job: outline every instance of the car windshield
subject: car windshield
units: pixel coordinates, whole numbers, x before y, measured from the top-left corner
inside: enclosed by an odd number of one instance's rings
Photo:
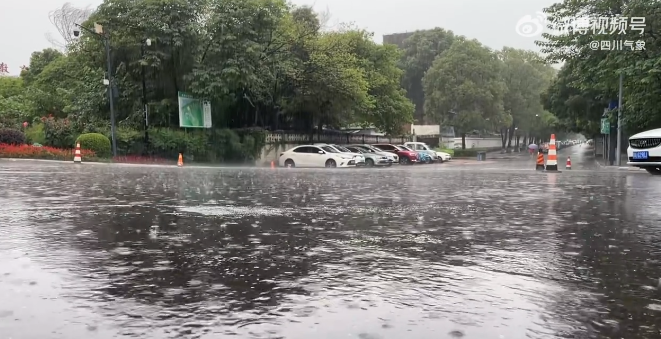
[[[338,151],[333,148],[329,146],[322,146],[321,148],[325,151],[331,153],[338,153]]]
[[[365,153],[368,151],[365,151],[365,150],[358,147],[348,147],[347,149],[353,152],[358,153]]]
[[[369,150],[375,152],[381,152],[383,151],[379,149],[370,145],[366,145],[364,146],[360,146],[361,149]]]
[[[342,146],[336,145],[334,145],[332,146],[343,152],[352,152],[352,151]]]
[[[405,146],[401,145],[395,147],[401,148],[399,149],[401,150],[409,151],[413,151],[413,150]]]

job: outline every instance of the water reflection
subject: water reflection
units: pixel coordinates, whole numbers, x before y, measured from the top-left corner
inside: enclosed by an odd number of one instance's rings
[[[146,172],[135,168],[98,167],[82,176],[53,172],[48,179],[7,174],[0,181],[6,187],[21,187],[23,194],[12,190],[0,200],[11,223],[3,228],[0,262],[12,271],[22,272],[20,260],[29,260],[37,269],[32,277],[43,293],[60,297],[65,304],[56,309],[70,326],[58,331],[68,337],[87,331],[106,339],[117,333],[142,338],[215,338],[233,334],[243,338],[308,338],[315,335],[327,338],[432,338],[458,336],[473,338],[592,338],[649,337],[656,329],[654,319],[659,252],[650,203],[659,191],[647,176],[567,174],[456,172],[423,170],[418,175],[396,170],[351,172],[298,170],[287,171],[170,169]],[[23,322],[3,329],[12,334],[24,329],[31,320],[13,314]],[[27,298],[17,291],[8,304],[16,307]],[[47,271],[59,287],[41,286]],[[44,330],[55,326],[42,316]],[[12,285],[6,278],[0,278],[0,287]],[[29,306],[37,309],[43,303],[34,299]],[[84,309],[86,315],[70,315]]]

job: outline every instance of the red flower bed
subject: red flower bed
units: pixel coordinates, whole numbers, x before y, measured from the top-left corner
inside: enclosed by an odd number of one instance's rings
[[[147,156],[133,155],[128,155],[126,156],[119,156],[113,157],[113,162],[119,163],[138,164],[171,164],[175,161],[167,159],[156,157]]]
[[[60,160],[69,160],[73,161],[75,149],[63,149],[45,146],[19,145],[0,144],[0,158],[18,158],[37,159]],[[81,150],[81,153],[83,161],[86,159],[95,158],[95,152],[88,150]]]

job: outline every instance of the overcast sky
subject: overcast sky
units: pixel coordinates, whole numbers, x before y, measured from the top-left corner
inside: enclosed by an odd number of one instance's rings
[[[539,11],[557,1],[548,0],[386,0],[292,0],[296,5],[311,5],[319,11],[329,10],[332,16],[330,23],[350,22],[375,33],[375,40],[380,43],[382,35],[438,27],[452,30],[456,33],[477,39],[491,48],[499,49],[505,46],[526,49],[538,50],[534,42],[536,37],[524,37],[517,33],[516,27],[521,18],[530,15],[533,19],[539,16]],[[47,33],[57,34],[49,19],[49,12],[61,7],[65,2],[70,2],[77,7],[98,6],[102,0],[73,0],[69,1],[49,0],[19,0],[5,2],[0,12],[0,30],[3,34],[0,44],[0,62],[8,65],[9,73],[15,75],[20,74],[20,66],[29,64],[29,57],[32,52],[53,46],[45,38]],[[533,32],[528,35],[534,35],[537,26],[531,26]]]

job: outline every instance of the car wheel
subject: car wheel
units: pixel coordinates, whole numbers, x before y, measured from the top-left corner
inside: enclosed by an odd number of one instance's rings
[[[373,167],[375,165],[373,160],[371,159],[366,159],[366,167]]]
[[[291,168],[295,167],[295,164],[293,160],[289,159],[287,159],[284,164],[286,168],[287,167],[293,167]]]
[[[325,167],[329,168],[333,168],[337,167],[337,165],[335,161],[336,160],[330,159],[326,161],[325,166]]]
[[[410,164],[410,159],[409,159],[405,157],[401,157],[399,163],[402,165],[406,165]]]
[[[644,169],[649,173],[653,175],[661,175],[661,168],[657,167],[649,167]]]

